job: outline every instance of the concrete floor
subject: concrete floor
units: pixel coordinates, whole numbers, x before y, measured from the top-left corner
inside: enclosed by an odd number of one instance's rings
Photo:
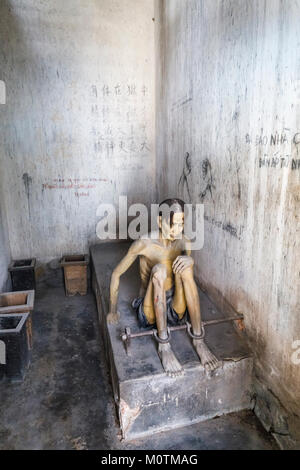
[[[24,382],[20,384],[10,384],[4,381],[0,385],[0,450],[9,449],[96,449],[101,450],[114,449],[127,450],[131,449],[186,450],[219,449],[277,449],[275,441],[264,430],[253,414],[248,411],[236,413],[181,429],[154,435],[149,438],[128,442],[120,442],[119,431],[106,365],[103,358],[103,348],[98,334],[96,306],[92,292],[84,297],[65,297],[60,270],[51,275],[38,283],[33,321],[34,341],[33,360]]]

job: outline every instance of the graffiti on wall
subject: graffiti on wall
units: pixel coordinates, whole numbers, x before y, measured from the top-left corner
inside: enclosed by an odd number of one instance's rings
[[[246,144],[250,146],[254,146],[259,150],[258,163],[259,168],[270,168],[279,169],[288,168],[292,170],[292,171],[300,169],[300,158],[299,152],[300,138],[300,132],[292,132],[287,128],[280,132],[276,131],[269,134],[262,129],[260,133],[255,135],[246,134],[245,139]],[[295,150],[296,154],[299,158],[295,158],[293,150]]]
[[[214,188],[215,189],[214,179],[212,171],[212,166],[208,158],[206,158],[202,163],[202,178],[204,182],[205,186],[204,188],[199,195],[199,196],[202,201],[207,197],[205,196],[210,195],[211,198],[214,203],[213,192]]]
[[[151,99],[149,88],[144,84],[139,85],[135,83],[123,83],[104,83],[97,86],[95,83],[91,88],[91,112],[93,120],[93,124],[91,130],[94,148],[94,152],[99,155],[109,159],[120,158],[127,160],[130,166],[132,157],[147,157],[150,153],[152,149],[151,137],[148,130],[150,126],[149,121],[149,110]]]
[[[49,180],[42,184],[42,191],[49,190],[73,190],[76,197],[88,197],[90,194],[90,190],[96,189],[100,183],[106,183],[110,181],[105,178],[90,177],[78,178],[79,177],[73,178],[69,177],[65,178],[60,177]]]
[[[191,157],[189,153],[187,152],[185,156],[183,168],[182,173],[178,182],[178,186],[179,194],[183,195],[184,200],[185,198],[184,193],[185,189],[187,191],[188,201],[190,204],[192,200],[189,185],[189,177],[192,171],[192,166]]]

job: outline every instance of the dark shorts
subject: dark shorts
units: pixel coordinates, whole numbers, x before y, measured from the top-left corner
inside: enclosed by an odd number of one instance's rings
[[[167,321],[168,325],[173,326],[184,324],[186,322],[186,318],[188,313],[187,308],[181,320],[178,315],[172,306],[172,303],[175,290],[174,287],[166,292],[166,301],[167,317]],[[143,309],[144,297],[138,297],[133,300],[132,305],[133,308],[136,312],[138,320],[140,327],[145,328],[153,328],[156,324],[150,324],[147,319]]]

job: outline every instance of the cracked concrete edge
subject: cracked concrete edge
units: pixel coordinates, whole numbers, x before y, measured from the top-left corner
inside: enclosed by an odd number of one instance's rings
[[[288,412],[270,388],[267,387],[258,377],[254,377],[253,380],[254,402],[254,407],[253,409],[255,414],[267,432],[271,433],[281,450],[300,450],[300,419]]]
[[[123,439],[125,440],[129,431],[137,417],[138,417],[141,411],[141,407],[138,407],[131,409],[127,403],[122,399],[120,399],[119,406],[119,418],[121,430]]]

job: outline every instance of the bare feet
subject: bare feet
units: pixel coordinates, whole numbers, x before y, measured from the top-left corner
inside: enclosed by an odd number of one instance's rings
[[[220,363],[214,355],[209,349],[205,343],[203,339],[199,340],[197,340],[193,339],[193,344],[200,359],[202,364],[205,368],[207,372],[215,370],[216,368],[220,366]]]
[[[165,371],[169,376],[174,377],[179,376],[183,374],[183,369],[174,354],[169,343],[165,344],[159,344],[158,347],[158,353]]]
[[[107,323],[110,324],[118,324],[120,318],[120,314],[119,312],[115,313],[112,313],[112,312],[107,315]]]

